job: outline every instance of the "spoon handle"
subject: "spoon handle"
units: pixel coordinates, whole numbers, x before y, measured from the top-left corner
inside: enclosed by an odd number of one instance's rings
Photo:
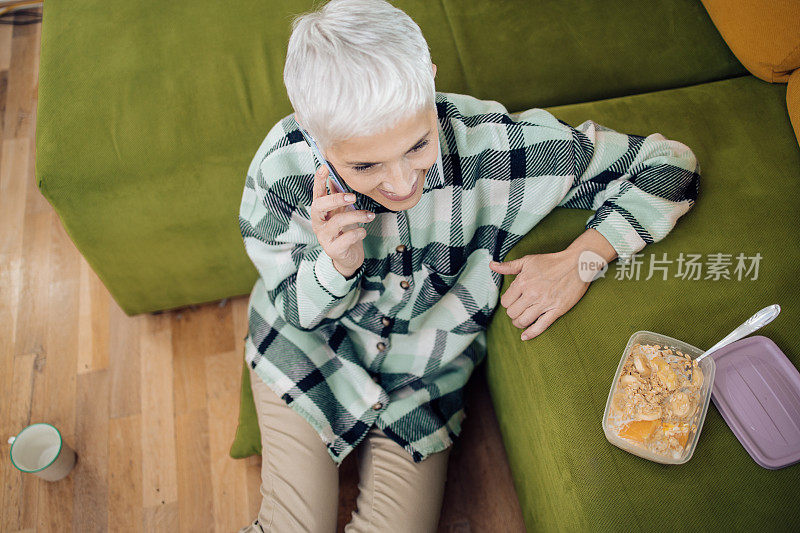
[[[698,362],[711,353],[754,332],[769,323],[777,317],[781,309],[777,303],[763,308],[717,343],[702,354],[695,360]]]

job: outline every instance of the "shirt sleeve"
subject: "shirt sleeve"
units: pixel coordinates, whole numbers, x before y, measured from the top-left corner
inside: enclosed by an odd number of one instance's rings
[[[269,173],[269,158],[265,158],[261,163],[251,166],[247,176],[239,214],[239,224],[246,251],[259,273],[271,302],[284,320],[300,329],[312,330],[325,320],[338,318],[357,301],[364,269],[363,265],[349,278],[345,278],[334,266],[331,258],[320,245],[312,227],[307,209],[301,205],[295,205],[291,198],[290,186],[268,186],[263,177]]]
[[[689,211],[695,202],[699,187],[700,167],[695,155],[686,145],[674,140],[669,140],[659,133],[642,136],[620,133],[589,120],[574,128],[559,120],[572,134],[572,158],[575,180],[559,206],[591,209],[596,211],[587,221],[585,228],[594,228],[602,234],[616,250],[621,261],[625,262],[648,244],[663,239],[672,229],[680,216]]]

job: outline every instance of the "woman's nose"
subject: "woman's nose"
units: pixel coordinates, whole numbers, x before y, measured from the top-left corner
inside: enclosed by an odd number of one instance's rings
[[[387,180],[384,189],[391,193],[401,197],[410,193],[414,186],[416,179],[416,174],[410,166],[406,164],[395,167],[392,172],[391,178]]]

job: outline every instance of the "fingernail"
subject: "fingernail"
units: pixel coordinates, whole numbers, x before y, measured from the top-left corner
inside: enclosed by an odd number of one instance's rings
[[[375,214],[373,212],[369,212],[367,215],[367,218],[371,220],[375,217]]]
[[[346,194],[345,196],[345,200],[348,201],[354,201],[355,199],[355,195],[353,194]]]
[[[523,340],[523,341],[528,339],[528,336],[524,334],[521,336],[521,340]]]

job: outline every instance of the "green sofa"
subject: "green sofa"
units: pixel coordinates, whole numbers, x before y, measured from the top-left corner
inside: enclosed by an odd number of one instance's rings
[[[665,466],[642,460],[607,443],[601,427],[603,408],[622,349],[635,330],[654,330],[706,349],[760,307],[780,302],[782,316],[759,332],[773,339],[796,365],[800,366],[800,340],[792,335],[800,320],[800,188],[800,151],[785,108],[786,85],[772,85],[750,75],[728,49],[699,1],[554,0],[462,3],[393,1],[419,24],[430,45],[440,91],[465,93],[503,103],[512,112],[542,106],[572,126],[589,119],[619,131],[644,135],[657,132],[688,145],[699,158],[702,176],[697,204],[663,241],[646,246],[640,279],[618,279],[619,267],[615,261],[604,278],[596,280],[579,303],[537,338],[524,342],[499,303],[488,330],[486,375],[528,530],[785,530],[800,523],[800,466],[765,471],[750,458],[712,404],[693,458],[682,466]],[[249,293],[257,274],[244,251],[236,219],[247,166],[270,126],[291,111],[281,78],[291,16],[312,8],[312,2],[244,1],[229,11],[204,2],[105,2],[48,0],[43,19],[35,175],[40,189],[56,210],[71,238],[126,313],[135,315]],[[581,231],[590,211],[557,209],[510,251],[506,259],[563,249]],[[679,254],[731,254],[730,279],[686,279],[676,276]],[[243,374],[240,424],[230,452],[235,458],[261,452],[247,374]],[[737,279],[733,269],[738,254],[761,257],[758,274]],[[673,260],[666,281],[658,274],[646,280],[651,258]]]

